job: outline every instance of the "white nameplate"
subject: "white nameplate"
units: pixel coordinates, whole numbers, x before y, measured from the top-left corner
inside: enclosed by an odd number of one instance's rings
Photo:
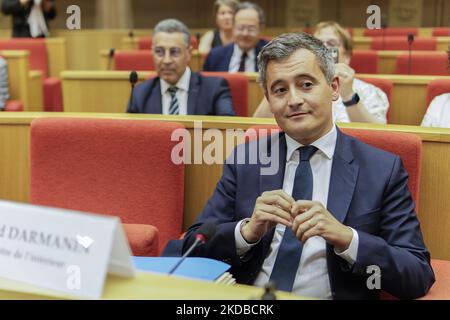
[[[108,272],[119,276],[130,277],[134,276],[134,269],[131,257],[131,252],[122,227],[118,218],[87,214],[74,211],[0,201],[0,277],[63,293],[74,296],[97,299],[101,298],[105,280]]]

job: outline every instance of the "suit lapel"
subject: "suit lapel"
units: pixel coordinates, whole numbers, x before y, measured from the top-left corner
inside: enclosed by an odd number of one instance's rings
[[[146,110],[148,111],[145,113],[158,114],[162,114],[162,101],[161,90],[160,77],[159,79],[158,77],[153,79],[153,85],[151,86],[149,94],[150,94],[149,98],[147,101]]]
[[[335,153],[333,159],[328,197],[327,208],[335,217],[342,224],[348,212],[355,188],[359,170],[359,166],[353,159],[353,155],[350,146],[349,138],[337,129],[337,137]]]
[[[196,107],[198,104],[198,96],[200,85],[200,78],[198,73],[192,73],[191,75],[189,87],[188,96],[187,114],[189,115],[193,115],[197,114],[196,111]]]

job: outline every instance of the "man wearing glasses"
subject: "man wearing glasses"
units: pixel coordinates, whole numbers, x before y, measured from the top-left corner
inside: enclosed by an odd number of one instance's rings
[[[256,4],[248,2],[243,2],[237,8],[234,18],[234,25],[233,32],[235,40],[234,42],[226,46],[214,48],[207,57],[203,69],[207,71],[250,72],[258,72],[256,60],[260,50],[268,41],[260,39],[260,33],[264,25],[265,21],[263,10]]]
[[[152,48],[153,58],[157,73],[157,77],[146,81],[136,87],[128,104],[127,113],[163,114],[168,115],[212,115],[235,116],[228,84],[225,79],[217,77],[205,77],[197,73],[193,73],[188,66],[191,56],[192,49],[190,45],[190,33],[187,27],[180,21],[173,19],[168,19],[160,22],[155,26],[152,42]]]

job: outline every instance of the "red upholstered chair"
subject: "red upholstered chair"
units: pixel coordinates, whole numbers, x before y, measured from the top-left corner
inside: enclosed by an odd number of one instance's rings
[[[155,70],[152,53],[150,50],[131,50],[129,51],[117,51],[114,56],[115,70],[129,71],[133,70],[140,71],[144,71]]]
[[[412,52],[411,57],[411,74],[416,75],[442,75],[446,76],[450,75],[450,69],[448,69],[448,57],[446,53],[437,51],[435,52]],[[405,53],[397,56],[396,67],[396,74],[408,74],[409,62],[409,54]]]
[[[415,36],[419,35],[418,34],[418,29],[416,28],[388,28],[384,29],[372,29],[365,29],[363,35],[363,36],[368,37],[372,37],[383,36],[383,32],[385,36],[406,36],[411,33]]]
[[[433,99],[437,96],[446,93],[450,93],[450,80],[448,79],[437,79],[432,81],[428,84],[427,91],[426,103],[427,107],[428,107]]]
[[[438,28],[434,28],[433,31],[432,36],[437,37],[450,37],[450,28],[448,27],[436,27]]]
[[[357,78],[364,81],[369,83],[381,89],[386,95],[388,99],[389,103],[389,108],[387,112],[387,121],[389,124],[390,112],[390,108],[392,99],[393,83],[392,81],[385,79],[374,78],[366,77],[362,77],[358,75],[357,74]]]
[[[372,37],[371,50],[409,50],[409,46],[407,36],[394,36],[390,37]],[[411,46],[412,50],[422,50],[435,51],[437,47],[436,38],[432,37],[415,37],[414,41]]]
[[[176,239],[181,235],[184,200],[184,165],[175,165],[171,159],[172,148],[179,143],[171,141],[172,131],[185,128],[178,123],[151,121],[96,119],[35,119],[31,125],[31,170],[30,199],[31,203],[117,216],[126,224],[144,224],[148,227],[135,227],[129,226],[127,230],[136,229],[127,237],[137,243],[141,236],[144,236],[144,245],[132,248],[135,255],[142,250],[153,253],[160,253],[169,239]],[[154,227],[159,230],[159,242],[157,246],[151,240],[156,237]]]
[[[138,38],[138,49],[141,50],[150,50],[152,45],[152,38],[150,37],[142,37]],[[198,49],[198,42],[196,37],[195,36],[191,36],[190,43],[193,49]]]
[[[24,38],[22,39],[4,39],[0,40],[0,50],[26,50],[30,52],[29,61],[31,70],[38,70],[42,72],[44,84],[44,111],[63,111],[63,105],[61,79],[55,77],[49,78],[48,73],[49,68],[47,51],[45,39],[32,39]]]
[[[416,204],[416,211],[418,214],[421,164],[422,160],[422,141],[418,136],[408,133],[393,132],[378,130],[369,130],[341,128],[343,132],[356,138],[370,145],[398,155],[402,160],[404,166],[409,176],[408,183],[408,187]],[[450,299],[450,261],[432,259],[431,263],[436,277],[436,281],[428,294],[420,299],[426,300],[441,299]],[[272,130],[281,130],[277,125],[262,125],[251,127],[246,134],[246,140],[251,140],[276,132]],[[394,299],[388,294],[382,293],[381,299]]]
[[[5,106],[4,111],[11,112],[18,112],[23,111],[23,105],[21,101],[13,100],[7,100]]]
[[[409,175],[408,186],[412,196],[416,204],[416,211],[418,214],[421,166],[422,154],[422,143],[420,138],[413,134],[402,133],[376,130],[341,128],[343,132],[356,138],[370,145],[398,155],[402,160],[404,166]],[[428,294],[420,299],[450,299],[450,261],[432,259],[431,263],[436,277],[436,281]],[[279,130],[279,127],[275,125],[252,126],[247,132],[246,136],[247,140],[251,140],[255,139],[259,136],[263,136],[268,133],[268,129],[275,130]],[[383,292],[382,299],[392,299],[393,297]]]
[[[377,51],[369,50],[354,50],[350,61],[350,65],[357,73],[364,74],[378,74],[378,56]]]
[[[208,76],[221,77],[228,81],[231,93],[234,109],[237,116],[244,117],[248,117],[248,81],[247,77],[243,74],[238,73],[218,72],[202,72],[201,75]]]

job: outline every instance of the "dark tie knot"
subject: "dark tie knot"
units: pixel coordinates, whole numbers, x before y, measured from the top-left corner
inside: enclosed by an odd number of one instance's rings
[[[300,161],[309,161],[310,159],[313,155],[318,149],[314,146],[303,146],[305,147],[301,147],[298,149],[300,153]]]
[[[169,87],[167,90],[172,97],[175,96],[175,95],[178,90],[179,89],[175,86],[171,86],[173,87]]]
[[[248,56],[247,52],[245,50],[242,54],[241,59],[243,60],[247,58]]]

